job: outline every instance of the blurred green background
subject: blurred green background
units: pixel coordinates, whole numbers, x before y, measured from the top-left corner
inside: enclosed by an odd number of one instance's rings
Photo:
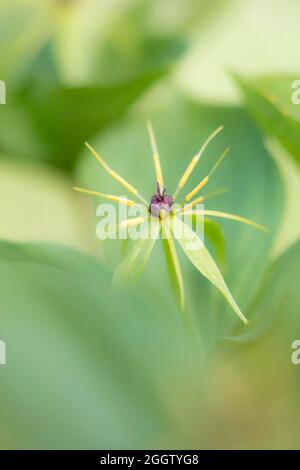
[[[296,0],[60,0],[0,0],[0,78],[7,86],[6,105],[0,105],[0,337],[7,346],[7,364],[0,367],[0,449],[207,448],[299,448],[300,414],[300,367],[291,363],[292,342],[300,337],[300,224],[299,220],[300,106],[292,103],[292,82],[300,78],[298,58],[300,3]],[[187,293],[187,305],[193,328],[192,338],[187,334],[168,274],[162,249],[158,244],[135,290],[115,291],[111,285],[112,273],[127,249],[121,241],[97,241],[95,234],[97,200],[73,192],[74,185],[111,193],[119,189],[84,148],[84,141],[89,140],[110,164],[150,199],[155,179],[145,122],[150,117],[156,131],[167,188],[172,191],[190,158],[213,129],[224,123],[225,131],[211,146],[189,183],[192,190],[225,147],[230,145],[230,155],[209,185],[210,190],[223,185],[231,191],[207,203],[208,207],[247,216],[270,227],[268,235],[229,221],[222,222],[206,240],[235,298],[251,323],[245,328],[213,287],[183,258],[182,263]]]

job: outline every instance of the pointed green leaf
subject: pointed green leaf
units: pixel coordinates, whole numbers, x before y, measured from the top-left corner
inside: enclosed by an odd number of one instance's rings
[[[172,281],[176,283],[175,284],[177,289],[179,303],[182,310],[184,310],[185,304],[185,292],[182,272],[174,241],[173,237],[169,229],[170,226],[169,221],[169,217],[163,220],[162,226],[163,232],[165,236],[163,239],[163,244],[167,262]]]
[[[193,224],[197,225],[197,219],[204,220],[203,221],[204,227],[204,234],[205,240],[210,242],[214,250],[220,264],[224,267],[225,261],[225,240],[223,232],[221,226],[216,222],[207,218],[203,219],[203,217],[197,214],[193,214],[191,217]]]
[[[159,220],[152,217],[147,220],[152,222],[147,223],[138,240],[134,244],[131,250],[118,266],[114,274],[113,279],[113,284],[133,286],[144,270],[158,236],[160,231],[160,224]]]
[[[178,217],[174,217],[171,227],[175,236],[186,255],[195,267],[216,287],[217,287],[240,318],[244,323],[248,322],[244,315],[243,315],[231,294],[215,262],[199,237],[189,226],[181,221]]]

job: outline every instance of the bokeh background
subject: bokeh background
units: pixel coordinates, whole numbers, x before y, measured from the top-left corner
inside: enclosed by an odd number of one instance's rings
[[[36,0],[0,0],[0,78],[7,86],[6,105],[0,105],[0,338],[7,343],[7,365],[0,367],[0,449],[207,448],[299,448],[300,406],[300,367],[291,363],[292,342],[300,337],[300,268],[299,217],[300,105],[292,104],[292,82],[299,79],[300,3],[296,0]],[[269,235],[227,220],[215,225],[207,237],[208,246],[217,261],[230,288],[251,324],[244,327],[214,288],[180,254],[187,292],[187,305],[193,331],[187,334],[161,248],[158,243],[136,289],[118,291],[111,287],[111,275],[129,247],[121,241],[100,242],[95,236],[97,200],[73,192],[74,184],[105,192],[119,193],[119,189],[84,148],[84,141],[90,141],[110,164],[149,198],[156,188],[145,122],[150,117],[156,132],[167,186],[171,192],[190,158],[213,129],[224,123],[225,131],[212,143],[189,183],[192,190],[227,145],[232,151],[208,187],[227,186],[231,191],[207,203],[208,207],[244,215],[270,227]]]

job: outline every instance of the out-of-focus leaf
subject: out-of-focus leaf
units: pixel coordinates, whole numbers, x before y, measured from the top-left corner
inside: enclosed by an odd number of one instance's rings
[[[240,310],[232,296],[215,262],[199,237],[188,225],[183,223],[176,215],[173,219],[171,226],[175,237],[178,241],[186,255],[194,266],[199,270],[201,274],[207,278],[223,295],[228,302],[239,317],[246,324],[247,320]]]
[[[63,1],[55,3],[48,1],[44,12],[37,2],[31,7],[23,5],[20,11],[20,25],[8,30],[10,40],[6,38],[5,30],[0,37],[0,53],[3,48],[0,60],[0,66],[6,59],[11,60],[13,53],[11,46],[12,41],[18,43],[26,59],[26,64],[12,66],[10,75],[4,74],[3,79],[7,79],[7,106],[0,106],[0,151],[14,157],[36,160],[48,163],[68,171],[72,170],[79,152],[84,142],[116,119],[148,88],[157,80],[167,73],[172,65],[182,54],[185,49],[185,41],[179,36],[156,37],[143,30],[139,31],[139,36],[135,44],[140,50],[135,54],[135,47],[131,42],[126,40],[126,31],[121,32],[119,44],[123,53],[115,56],[109,48],[108,54],[105,53],[107,43],[115,46],[113,31],[109,32],[107,38],[99,37],[99,43],[94,39],[96,49],[94,58],[97,62],[103,56],[100,69],[97,65],[87,73],[84,80],[78,80],[75,75],[64,74],[57,52],[57,36],[65,23],[70,23],[80,7],[76,2],[65,5]],[[7,14],[18,23],[17,6],[19,2],[11,9],[6,1]],[[101,10],[106,8],[104,2],[97,13],[100,21],[102,17]],[[47,22],[47,27],[39,20],[40,16]],[[108,58],[112,61],[112,66],[108,62]],[[23,37],[23,30],[28,33]]]
[[[179,69],[180,83],[189,94],[198,97],[206,102],[219,102],[226,103],[239,102],[239,93],[228,71],[233,70],[247,77],[268,74],[290,74],[295,73],[293,80],[299,79],[299,64],[295,59],[298,55],[298,44],[300,40],[300,33],[297,20],[300,14],[300,4],[296,1],[290,1],[288,10],[284,2],[277,1],[275,12],[273,0],[245,2],[233,0],[229,9],[225,13],[221,8],[221,14],[216,22],[211,22],[205,36],[201,36],[202,31],[194,39],[191,50],[187,58]],[[197,81],[195,77],[202,77]]]
[[[16,0],[12,1],[6,0],[2,0],[0,7],[0,75],[7,83],[10,92],[21,83],[35,57],[50,35],[51,27],[51,17],[46,3],[44,8],[39,8],[38,3]]]
[[[155,5],[147,0],[122,1],[117,4],[112,3],[108,6],[106,0],[89,0],[89,2],[81,2],[67,15],[61,19],[55,40],[56,57],[65,80],[81,84],[91,81],[103,84],[125,81],[172,64],[186,49],[187,41],[183,30],[171,30],[162,25],[156,27],[162,18],[164,24],[170,18],[155,15]],[[171,5],[173,12],[177,8]]]
[[[54,145],[47,133],[43,128],[42,123],[45,118],[43,113],[39,108],[39,113],[43,114],[41,122],[35,112],[31,111],[35,109],[35,102],[32,95],[36,93],[40,94],[46,90],[55,87],[59,81],[59,74],[52,53],[51,45],[48,40],[42,48],[37,51],[29,66],[21,74],[14,69],[12,73],[17,75],[17,85],[12,87],[11,78],[7,83],[7,98],[5,106],[0,106],[0,148],[3,154],[7,154],[14,158],[31,161],[37,161],[41,163],[50,163],[55,160],[55,156]],[[45,103],[40,103],[41,106]]]
[[[299,95],[300,81],[298,86],[292,87],[295,82],[297,77],[293,76],[268,76],[250,80],[238,76],[237,81],[242,91],[248,108],[254,118],[265,133],[278,139],[279,141],[294,158],[300,164],[300,141],[299,137],[300,131],[300,100]]]
[[[76,158],[82,147],[84,141],[116,119],[148,88],[157,80],[167,73],[169,66],[181,55],[182,49],[176,46],[177,38],[167,41],[165,56],[155,60],[156,55],[155,50],[151,52],[153,57],[141,55],[141,60],[146,60],[148,64],[138,70],[133,71],[127,76],[116,72],[110,80],[103,80],[100,75],[89,84],[77,86],[66,85],[62,83],[50,84],[50,86],[39,86],[35,79],[28,87],[26,93],[22,97],[24,107],[29,113],[40,133],[49,146],[51,154],[51,162],[55,165],[68,170],[72,169]],[[161,53],[159,48],[157,54]]]
[[[5,341],[7,350],[7,365],[1,367],[0,448],[35,449],[46,448],[113,448],[178,447],[178,437],[181,431],[171,416],[177,413],[181,405],[172,409],[170,402],[178,400],[178,384],[196,383],[195,377],[199,374],[199,362],[193,365],[193,358],[182,329],[168,321],[169,312],[159,310],[156,299],[145,302],[140,295],[129,297],[124,293],[111,290],[110,277],[97,262],[81,253],[49,245],[18,245],[0,242],[0,257],[1,340]]]
[[[118,37],[118,41],[114,41],[114,38],[110,38],[102,47],[102,54],[99,54],[99,63],[96,67],[95,76],[99,76],[103,82],[113,83],[120,80],[120,76],[125,81],[162,69],[172,65],[182,54],[186,47],[185,41],[179,38],[157,37],[146,37],[141,31],[136,38],[132,33],[132,29],[128,28],[130,32],[129,37],[124,33],[124,29],[117,27]]]
[[[299,282],[300,276],[300,242],[298,241],[278,258],[274,261],[261,285],[261,289],[250,311],[251,320],[251,324],[239,335],[234,336],[230,339],[237,342],[245,343],[254,342],[262,338],[267,334],[277,329],[280,330],[281,341],[286,341],[286,353],[289,353],[292,342],[300,337],[299,315],[300,307]]]
[[[260,426],[262,427],[262,434],[254,448],[258,445],[262,448],[284,448],[289,449],[298,448],[298,440],[294,437],[299,421],[299,350],[300,328],[299,318],[300,304],[299,286],[300,270],[300,245],[299,240],[274,262],[261,286],[261,290],[249,313],[252,321],[245,330],[221,343],[223,347],[219,351],[217,363],[224,357],[229,367],[223,367],[227,371],[232,368],[236,371],[230,379],[230,395],[238,388],[238,397],[233,408],[238,416],[243,415],[243,410],[250,407],[257,423],[257,410],[261,410]],[[238,426],[242,428],[249,422],[249,413],[245,413]],[[279,432],[276,425],[277,419],[273,420],[274,408],[281,415]],[[228,402],[222,393],[223,406]],[[221,426],[218,417],[213,425]],[[224,389],[221,382],[217,390]],[[247,448],[250,436],[247,440]],[[262,437],[268,435],[268,438]]]
[[[214,2],[207,0],[187,0],[183,2],[180,0],[165,0],[163,3],[158,0],[146,0],[145,2],[148,6],[147,15],[144,15],[144,21],[154,28],[172,31],[192,30],[197,32],[200,35],[210,27],[216,17],[226,12],[228,6],[232,3],[231,0],[217,0]]]
[[[43,161],[47,161],[60,168],[71,170],[76,161],[76,157],[86,139],[115,119],[149,86],[160,76],[160,72],[151,72],[147,75],[121,84],[103,86],[71,87],[60,86],[40,87],[37,83],[33,83],[17,95],[13,97],[9,106],[2,106],[0,118],[4,125],[0,134],[0,146],[3,152],[16,156],[39,159]],[[30,142],[28,135],[31,136]]]
[[[0,237],[16,241],[49,241],[73,246],[85,250],[90,246],[92,231],[90,224],[90,213],[92,209],[87,200],[79,199],[72,189],[72,182],[67,177],[56,170],[42,166],[20,164],[1,155],[0,162],[0,185],[1,189],[0,208]]]

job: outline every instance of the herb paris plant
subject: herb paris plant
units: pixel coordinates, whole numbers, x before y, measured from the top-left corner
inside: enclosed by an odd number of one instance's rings
[[[114,281],[123,284],[131,283],[143,270],[149,258],[160,231],[162,231],[175,276],[179,294],[181,310],[185,309],[185,292],[182,272],[175,245],[174,238],[176,238],[184,252],[191,262],[222,294],[242,321],[248,323],[229,290],[217,265],[195,231],[180,219],[181,214],[204,219],[208,216],[229,219],[251,225],[261,230],[266,231],[265,227],[241,216],[214,210],[195,209],[196,205],[204,202],[206,198],[213,194],[208,194],[194,198],[207,184],[211,176],[228,152],[228,148],[224,151],[210,172],[199,183],[196,187],[185,196],[177,208],[173,205],[177,196],[186,184],[209,143],[223,130],[222,126],[213,131],[193,158],[185,170],[172,196],[166,193],[157,145],[152,126],[149,122],[148,129],[151,143],[153,160],[156,176],[157,190],[152,196],[149,204],[139,191],[111,168],[100,156],[92,146],[86,143],[87,147],[105,170],[129,192],[141,201],[147,208],[147,216],[128,219],[111,229],[117,232],[129,226],[138,226],[150,220],[151,224],[147,224],[147,232],[150,225],[152,232],[147,234],[136,241],[132,249],[117,268],[114,277]],[[122,197],[81,188],[75,187],[76,191],[98,196],[108,200],[131,206],[136,205],[135,201]],[[190,248],[193,241],[201,247],[196,250]]]

